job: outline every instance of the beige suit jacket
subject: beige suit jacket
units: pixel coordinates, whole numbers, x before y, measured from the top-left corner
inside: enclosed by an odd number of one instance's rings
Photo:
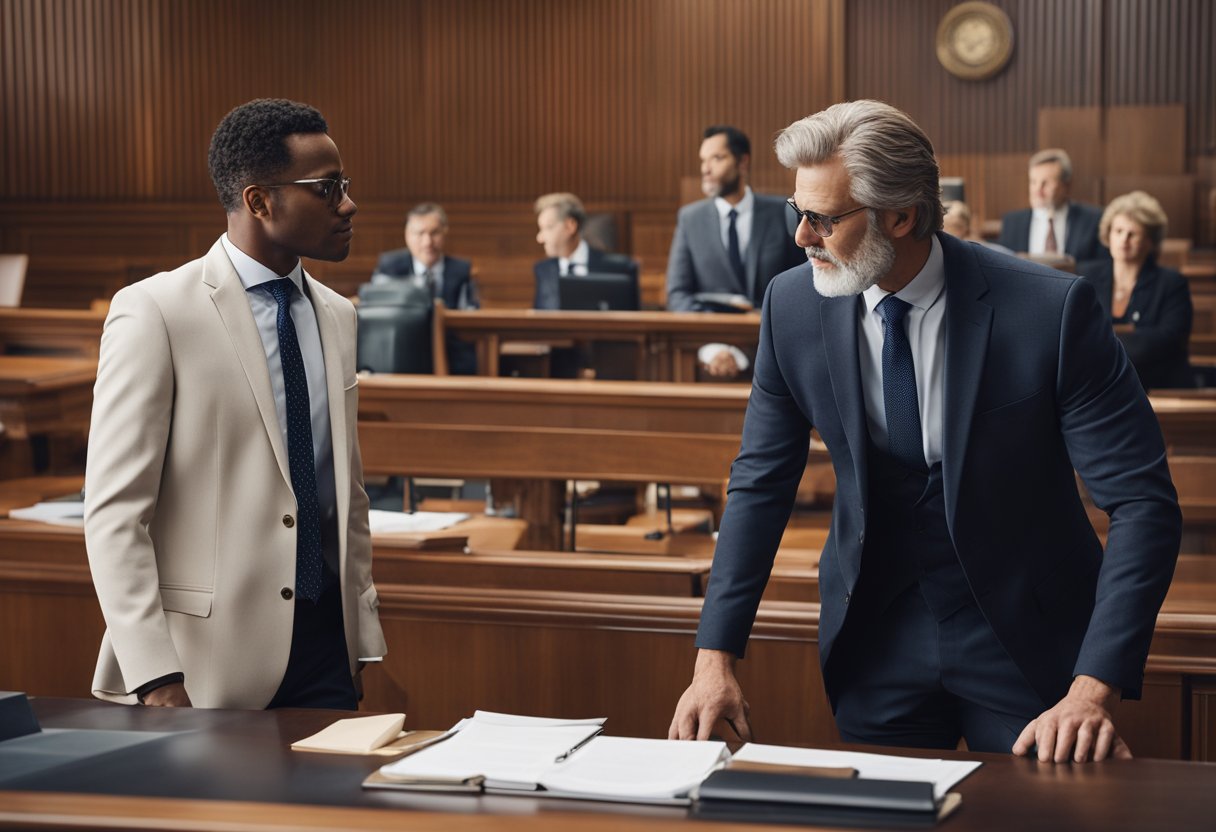
[[[264,708],[276,693],[288,662],[293,620],[296,561],[295,502],[264,349],[241,280],[218,240],[205,257],[122,289],[113,298],[102,336],[88,450],[85,531],[89,561],[106,626],[92,688],[96,697],[134,704],[133,689],[164,675],[182,671],[192,703],[200,707]],[[357,437],[356,315],[349,301],[305,275],[318,324],[326,371],[336,484],[343,618],[352,674],[359,659],[386,653],[372,577],[368,509]]]

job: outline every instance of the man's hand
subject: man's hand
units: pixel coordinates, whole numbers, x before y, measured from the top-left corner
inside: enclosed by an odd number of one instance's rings
[[[703,364],[707,372],[715,378],[735,378],[742,372],[731,351],[725,348],[718,351],[708,362]]]
[[[1089,760],[1099,761],[1111,756],[1116,759],[1131,759],[1132,755],[1127,745],[1117,735],[1111,714],[1119,698],[1119,692],[1100,680],[1089,676],[1077,676],[1064,699],[1029,723],[1013,745],[1012,752],[1019,756],[1026,756],[1034,745],[1038,747],[1038,761],[1063,763],[1071,759],[1079,763]]]
[[[142,697],[142,702],[145,706],[156,707],[193,707],[183,683],[178,682],[162,686],[149,692]]]
[[[749,742],[753,739],[749,721],[749,708],[733,672],[734,656],[726,652],[713,650],[700,650],[697,656],[692,683],[681,697],[669,729],[669,739],[692,740],[707,740],[718,718],[724,718],[742,741]]]

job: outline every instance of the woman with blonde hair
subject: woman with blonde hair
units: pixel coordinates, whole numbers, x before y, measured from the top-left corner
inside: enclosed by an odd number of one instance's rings
[[[1111,260],[1086,270],[1084,275],[1094,283],[1101,303],[1113,322],[1116,332],[1146,389],[1189,387],[1194,385],[1188,357],[1188,343],[1192,326],[1192,304],[1187,280],[1176,271],[1159,266],[1155,260],[1165,234],[1167,217],[1159,202],[1145,191],[1134,191],[1113,199],[1104,211],[1099,228],[1100,241],[1111,251]]]

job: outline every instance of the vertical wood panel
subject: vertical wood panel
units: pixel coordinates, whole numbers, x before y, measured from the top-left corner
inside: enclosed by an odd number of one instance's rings
[[[571,189],[591,200],[672,201],[679,192],[679,176],[694,173],[699,131],[711,121],[735,122],[755,139],[758,177],[785,181],[768,148],[773,133],[797,117],[825,106],[843,86],[841,45],[832,43],[833,24],[839,32],[844,0],[447,0],[353,0],[336,7],[320,0],[218,0],[202,4],[171,0],[6,0],[0,6],[0,66],[4,69],[0,199],[86,199],[211,200],[205,157],[210,131],[229,108],[257,96],[276,96],[308,101],[326,114],[361,199],[403,201],[426,197],[451,200],[519,201],[549,189]]]

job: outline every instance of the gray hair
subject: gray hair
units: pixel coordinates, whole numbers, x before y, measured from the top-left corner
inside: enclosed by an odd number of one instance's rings
[[[1065,150],[1058,148],[1052,148],[1039,151],[1030,158],[1028,169],[1044,164],[1055,163],[1060,166],[1062,183],[1070,183],[1072,176],[1073,168],[1070,156]]]
[[[777,157],[782,165],[791,169],[825,163],[834,156],[839,155],[850,178],[851,197],[873,210],[912,208],[917,213],[913,236],[921,240],[941,228],[944,213],[940,198],[940,172],[930,140],[906,113],[881,101],[861,100],[840,103],[793,123],[779,134],[775,142]]]
[[[448,218],[445,210],[437,203],[424,202],[417,205],[409,211],[406,218],[407,222],[414,217],[423,217],[433,215],[437,215],[441,225],[444,229],[448,227]]]
[[[550,208],[554,208],[559,220],[574,219],[577,229],[581,230],[586,218],[586,212],[583,204],[579,198],[571,193],[560,192],[543,195],[533,204],[535,213],[538,217],[542,212]]]

